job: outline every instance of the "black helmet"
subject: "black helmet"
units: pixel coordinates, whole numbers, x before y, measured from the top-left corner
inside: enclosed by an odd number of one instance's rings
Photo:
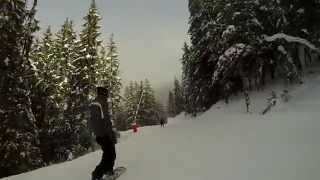
[[[109,92],[109,91],[106,87],[102,87],[100,86],[96,88],[97,90],[97,95],[101,95],[108,96]]]

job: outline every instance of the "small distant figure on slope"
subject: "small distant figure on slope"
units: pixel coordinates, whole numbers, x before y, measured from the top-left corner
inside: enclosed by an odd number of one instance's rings
[[[267,108],[262,112],[262,116],[263,115],[270,111],[272,107],[274,107],[276,104],[277,100],[277,96],[275,92],[273,90],[271,93],[271,98],[270,96],[267,100]]]
[[[117,139],[115,133],[113,132],[111,119],[110,118],[108,107],[108,103],[107,101],[109,94],[107,89],[103,87],[97,87],[97,96],[94,101],[89,105],[90,109],[91,117],[88,123],[90,129],[92,130],[96,137],[96,142],[100,145],[103,152],[102,158],[101,162],[97,165],[95,169],[92,173],[92,180],[100,180],[105,175],[114,175],[114,166],[116,155],[115,144],[117,143]]]
[[[137,122],[136,123],[136,119],[131,125],[133,132],[136,133],[138,132],[138,128],[139,126]]]
[[[249,113],[250,111],[250,99],[249,95],[247,91],[244,91],[245,100],[246,106],[246,112]]]
[[[224,93],[224,99],[226,104],[230,103],[229,102],[230,97],[230,93],[231,87],[229,82],[227,83],[226,84],[223,89],[224,90],[223,95]]]
[[[165,125],[165,119],[163,117],[160,119],[160,123],[161,127],[164,127]]]

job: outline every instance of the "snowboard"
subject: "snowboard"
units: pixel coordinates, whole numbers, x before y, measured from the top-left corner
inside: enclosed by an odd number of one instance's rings
[[[115,180],[120,177],[124,172],[125,174],[126,168],[124,167],[118,167],[114,169],[114,175],[108,176],[105,175],[102,179],[103,180]]]

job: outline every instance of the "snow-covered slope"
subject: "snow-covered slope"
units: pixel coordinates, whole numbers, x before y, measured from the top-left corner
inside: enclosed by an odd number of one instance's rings
[[[117,166],[126,166],[128,170],[118,180],[315,180],[320,178],[320,77],[309,78],[304,84],[291,89],[292,98],[289,103],[278,102],[276,107],[264,116],[259,114],[266,105],[266,97],[270,95],[271,89],[251,94],[253,107],[251,114],[245,114],[244,100],[239,97],[235,98],[228,106],[221,103],[216,105],[207,112],[194,119],[182,115],[170,120],[166,128],[154,127],[147,127],[142,129],[136,134],[129,132],[124,133],[121,141],[117,146]],[[3,179],[10,180],[90,180],[90,173],[100,158],[102,152],[98,151],[72,161],[44,168],[31,172]],[[274,85],[272,89],[278,92],[282,90],[281,86]]]

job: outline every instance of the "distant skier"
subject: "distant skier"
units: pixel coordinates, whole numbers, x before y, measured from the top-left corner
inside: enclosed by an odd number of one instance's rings
[[[112,124],[108,110],[108,104],[107,99],[109,94],[107,89],[102,87],[97,87],[97,96],[94,101],[90,104],[90,108],[91,118],[88,123],[90,128],[96,136],[96,142],[100,145],[103,152],[102,158],[101,162],[97,165],[95,169],[92,173],[92,180],[101,180],[104,174],[109,175],[114,175],[114,164],[116,157],[115,145],[117,140],[115,135],[112,129]]]
[[[230,94],[231,87],[229,82],[227,83],[226,84],[223,89],[224,90],[223,95],[224,93],[224,99],[226,104],[229,104]]]
[[[160,123],[161,127],[164,127],[165,125],[165,119],[163,117],[160,119]]]
[[[244,91],[245,100],[247,113],[248,113],[250,112],[249,107],[250,109],[250,99],[249,95],[247,91]]]

